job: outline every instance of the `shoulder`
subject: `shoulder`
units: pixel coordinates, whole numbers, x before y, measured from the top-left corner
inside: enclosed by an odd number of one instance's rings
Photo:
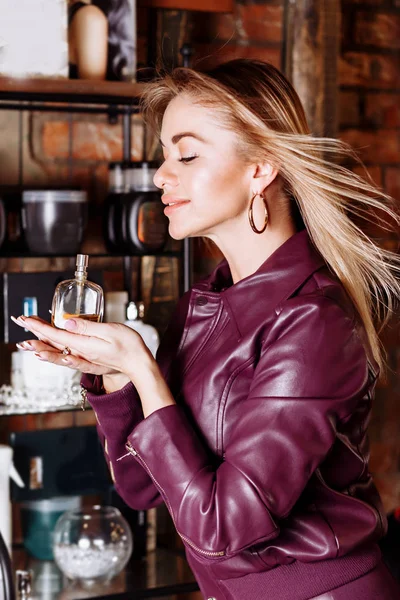
[[[276,318],[268,337],[272,341],[291,332],[296,333],[303,338],[307,335],[322,342],[327,335],[334,334],[330,341],[333,345],[336,340],[341,343],[347,338],[355,334],[361,325],[355,306],[339,279],[325,267],[318,271],[314,272],[309,279],[288,298],[281,302],[275,309]]]
[[[268,340],[263,349],[263,364],[268,366],[270,378],[273,372],[277,395],[315,398],[323,396],[328,397],[349,397],[364,389],[368,379],[368,359],[366,350],[358,331],[359,325],[354,308],[347,303],[346,295],[341,295],[337,286],[331,288],[325,287],[316,289],[312,292],[295,296],[285,301],[280,307],[279,313],[269,333]]]

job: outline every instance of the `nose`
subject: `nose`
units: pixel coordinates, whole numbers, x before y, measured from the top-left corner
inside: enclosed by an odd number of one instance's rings
[[[175,187],[178,183],[178,179],[176,174],[174,174],[167,164],[167,161],[164,161],[162,165],[158,169],[154,175],[153,180],[154,185],[162,190],[166,186],[171,187]]]

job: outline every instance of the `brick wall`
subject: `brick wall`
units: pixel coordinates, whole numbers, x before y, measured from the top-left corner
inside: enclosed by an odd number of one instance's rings
[[[373,179],[400,203],[400,2],[396,0],[342,0],[343,32],[340,71],[340,137],[351,144],[359,153]],[[400,504],[400,342],[398,318],[394,318],[383,336],[383,341],[388,353],[389,374],[387,383],[378,385],[370,428],[371,446],[371,467],[387,510],[392,510]],[[398,236],[388,234],[376,228],[374,232],[391,249],[398,247]]]
[[[254,58],[267,61],[280,68],[283,30],[283,2],[279,0],[266,0],[257,2],[235,2],[234,12],[230,14],[207,13],[197,12],[192,14],[190,35],[195,51],[193,65],[197,68],[203,70],[225,61],[236,58]]]

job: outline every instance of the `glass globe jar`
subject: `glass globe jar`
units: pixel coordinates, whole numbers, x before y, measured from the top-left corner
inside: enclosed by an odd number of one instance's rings
[[[100,583],[107,583],[124,568],[128,561],[132,552],[132,536],[130,527],[116,507],[96,505],[88,509],[68,511],[59,517],[54,530],[53,545],[54,558],[61,571],[71,580],[76,580],[85,587]]]

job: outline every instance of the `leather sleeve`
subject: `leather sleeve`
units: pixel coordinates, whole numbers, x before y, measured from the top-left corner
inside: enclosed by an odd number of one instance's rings
[[[137,510],[145,510],[160,504],[163,500],[148,473],[137,462],[120,459],[128,453],[125,446],[129,433],[144,419],[140,399],[134,386],[131,382],[120,390],[107,394],[103,390],[101,377],[83,374],[81,384],[87,391],[87,399],[94,411],[97,421],[97,429],[111,475],[118,493],[128,505]],[[169,367],[179,343],[188,307],[189,294],[187,292],[180,300],[175,310],[174,315],[162,339],[158,350],[156,360],[168,382],[168,375]]]
[[[143,414],[139,397],[133,384],[129,383],[122,389],[107,395],[99,389],[98,378],[88,375],[83,375],[81,383],[87,390],[87,398],[93,409],[96,417],[98,434],[103,447],[106,460],[117,492],[131,507],[138,509],[148,509],[161,503],[162,499],[157,489],[154,485],[150,477],[141,466],[133,461],[117,460],[128,453],[125,446],[128,435],[136,425],[143,420]]]
[[[363,394],[368,380],[368,368],[366,354],[352,321],[335,301],[321,295],[312,295],[289,299],[277,318],[255,368],[249,394],[231,407],[228,396],[225,417],[231,424],[224,440],[224,460],[218,468],[212,467],[208,449],[204,447],[179,406],[169,406],[154,412],[134,429],[129,438],[136,455],[125,460],[141,464],[152,476],[171,513],[178,531],[186,544],[203,556],[209,558],[233,555],[254,544],[278,536],[280,519],[288,515],[307,484],[308,479],[327,455],[334,441],[338,422],[351,414]]]

